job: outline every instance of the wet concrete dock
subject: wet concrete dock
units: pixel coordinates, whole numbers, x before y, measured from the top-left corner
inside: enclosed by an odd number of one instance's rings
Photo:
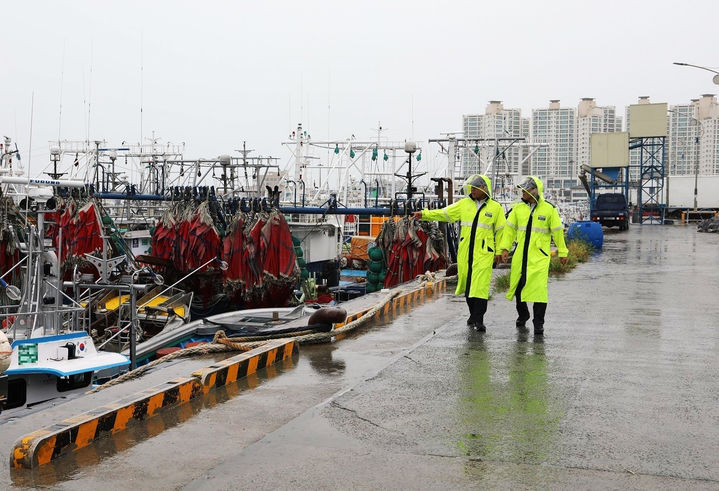
[[[166,424],[165,431],[153,433],[151,427],[140,428],[98,448],[35,471],[13,474],[15,486],[46,484],[62,489],[196,489],[479,488],[719,488],[719,335],[716,324],[719,317],[719,234],[699,234],[691,227],[633,226],[627,233],[607,232],[603,252],[562,278],[550,280],[550,301],[543,340],[514,329],[515,307],[500,295],[490,300],[486,335],[473,332],[466,327],[465,301],[445,294],[385,324],[377,323],[333,344],[302,347],[299,357],[216,394],[215,399]],[[0,480],[11,479],[4,468]]]

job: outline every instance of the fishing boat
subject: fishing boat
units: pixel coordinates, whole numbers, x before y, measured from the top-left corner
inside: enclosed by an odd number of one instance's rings
[[[34,405],[52,399],[82,392],[89,386],[116,376],[130,367],[133,359],[117,352],[125,347],[123,340],[133,348],[136,341],[160,331],[166,326],[184,324],[189,320],[189,307],[192,296],[172,286],[162,287],[164,279],[147,268],[138,268],[122,242],[106,224],[100,213],[101,206],[91,197],[83,196],[84,184],[65,181],[47,181],[38,184],[76,188],[65,200],[59,196],[25,209],[23,213],[8,196],[2,196],[3,205],[0,211],[0,242],[4,269],[0,278],[0,284],[3,297],[0,313],[3,331],[11,342],[9,364],[3,376],[4,404],[5,409]],[[96,347],[97,340],[104,342]]]
[[[82,391],[94,382],[118,373],[130,364],[128,358],[118,353],[97,351],[90,333],[75,327],[78,314],[86,309],[64,293],[59,263],[49,241],[44,237],[45,215],[55,210],[37,210],[31,220],[27,220],[23,231],[24,241],[18,244],[24,258],[12,268],[23,267],[23,289],[3,282],[6,296],[17,304],[3,306],[6,311],[1,314],[7,337],[12,341],[9,367],[5,370],[7,393],[3,408],[10,409],[34,404]]]
[[[304,325],[293,327],[289,330],[285,325],[290,322],[310,316],[321,309],[320,304],[290,307],[248,309],[223,313],[211,316],[182,325],[168,326],[155,336],[137,345],[136,354],[138,365],[142,365],[156,357],[159,350],[166,348],[184,348],[190,343],[210,342],[218,330],[223,330],[228,337],[241,336],[258,336],[287,335],[297,331],[330,329],[325,325],[311,326]],[[129,357],[129,349],[122,352]]]

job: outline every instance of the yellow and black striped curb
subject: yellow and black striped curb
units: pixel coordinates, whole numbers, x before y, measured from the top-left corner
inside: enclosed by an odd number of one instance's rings
[[[254,350],[223,361],[217,362],[209,367],[192,374],[199,379],[205,393],[212,388],[223,386],[234,382],[241,378],[254,373],[259,369],[272,365],[277,361],[283,360],[291,357],[298,352],[298,344],[293,340],[270,341],[266,346],[271,348],[257,355],[250,355]]]
[[[447,279],[440,279],[433,282],[428,282],[424,285],[403,293],[399,295],[385,305],[374,314],[372,318],[378,318],[389,314],[389,313],[403,307],[411,307],[416,305],[421,302],[426,298],[434,296],[446,291],[447,283]],[[373,308],[368,308],[361,311],[348,315],[344,322],[335,324],[335,330],[353,321],[358,319],[371,310]]]
[[[178,378],[132,395],[115,402],[67,419],[24,436],[16,442],[10,456],[10,466],[16,468],[35,468],[51,462],[61,455],[84,448],[98,439],[125,430],[129,424],[150,418],[163,409],[185,403],[217,387],[223,386],[271,365],[276,362],[292,357],[298,351],[297,342],[281,339],[269,342],[262,346],[215,364],[198,372],[194,372],[190,378]]]

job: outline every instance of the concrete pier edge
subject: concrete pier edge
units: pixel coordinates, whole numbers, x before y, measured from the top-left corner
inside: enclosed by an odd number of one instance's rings
[[[291,357],[298,352],[297,343],[290,339],[278,339],[252,350],[214,364],[207,368],[193,373],[190,378],[180,377],[139,392],[114,402],[66,419],[30,433],[17,440],[11,453],[10,467],[32,469],[49,463],[64,454],[84,448],[99,439],[126,429],[129,424],[150,418],[164,409],[185,403],[217,387],[230,383],[275,363]]]

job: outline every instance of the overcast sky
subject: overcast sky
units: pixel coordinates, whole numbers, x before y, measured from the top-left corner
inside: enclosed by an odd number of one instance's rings
[[[506,108],[520,108],[526,117],[532,108],[546,107],[549,99],[560,99],[563,106],[576,106],[581,97],[595,97],[599,105],[615,105],[620,113],[640,95],[650,95],[653,102],[684,103],[702,94],[719,92],[709,72],[672,65],[674,60],[712,67],[719,66],[717,47],[719,1],[587,1],[401,2],[392,1],[322,2],[306,0],[289,2],[25,1],[2,1],[0,132],[17,141],[26,167],[31,152],[33,168],[47,166],[50,139],[126,141],[138,142],[141,136],[140,109],[142,105],[142,137],[157,136],[165,143],[185,142],[187,157],[214,157],[241,147],[243,139],[260,154],[289,158],[281,143],[300,121],[315,139],[369,138],[380,121],[392,140],[437,138],[442,132],[461,131],[461,114],[484,112],[488,100],[503,100]],[[31,112],[33,116],[32,153],[30,149]]]

